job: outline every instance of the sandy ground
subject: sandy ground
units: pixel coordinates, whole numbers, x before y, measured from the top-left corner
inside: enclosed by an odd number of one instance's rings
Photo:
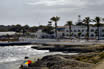
[[[94,67],[93,69],[104,69],[104,59],[103,61]]]

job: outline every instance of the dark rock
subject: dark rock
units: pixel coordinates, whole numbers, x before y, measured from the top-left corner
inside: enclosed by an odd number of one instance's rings
[[[93,64],[82,62],[75,60],[66,58],[62,56],[58,55],[48,55],[50,56],[46,56],[44,57],[40,60],[33,64],[33,67],[42,67],[40,68],[45,67],[47,67],[49,69],[90,69],[93,65]]]

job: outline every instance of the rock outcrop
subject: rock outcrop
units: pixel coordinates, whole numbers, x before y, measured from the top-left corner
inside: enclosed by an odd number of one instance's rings
[[[82,62],[75,60],[66,58],[62,56],[58,55],[51,55],[43,57],[41,60],[39,60],[35,63],[30,66],[29,69],[37,69],[35,68],[40,69],[91,69],[93,65],[93,64]]]

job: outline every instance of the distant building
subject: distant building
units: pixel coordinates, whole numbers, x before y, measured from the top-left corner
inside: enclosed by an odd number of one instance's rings
[[[81,25],[82,26],[72,25],[71,28],[71,35],[72,33],[71,37],[74,38],[78,38],[79,37],[78,35],[79,31],[81,33],[80,38],[86,38],[87,32],[87,26]],[[64,26],[64,27],[60,29],[59,27],[60,30],[58,30],[58,37],[60,37],[69,38],[70,36],[70,31],[69,33],[70,29],[69,31],[69,26]],[[97,37],[97,32],[96,34],[97,30],[97,27],[91,26],[90,25],[89,34],[89,38],[92,39],[96,39]],[[104,39],[104,27],[100,27],[99,34],[100,39]]]
[[[0,41],[17,41],[19,39],[15,36],[16,34],[16,32],[0,32]]]
[[[44,32],[43,33],[41,29],[40,29],[34,34],[36,38],[54,38],[54,34],[48,34]]]
[[[87,34],[87,26],[83,25],[72,25],[71,28],[71,35],[72,33],[71,38],[79,38],[78,33],[81,33],[80,36],[81,39],[85,39]],[[59,26],[57,29],[57,36],[58,34],[57,38],[70,38],[69,26]],[[36,38],[55,38],[55,33],[55,29],[53,30],[54,32],[53,34],[48,34],[44,32],[41,31],[43,30],[39,30],[35,33],[34,34]],[[92,39],[96,39],[97,37],[97,32],[96,34],[97,29],[98,28],[94,26],[90,26],[89,31],[89,38]],[[104,27],[100,27],[99,34],[100,39],[104,39]]]
[[[15,32],[0,32],[0,36],[9,35],[13,35],[17,33]]]
[[[87,32],[87,27],[83,25],[81,26],[74,25],[72,26],[71,27],[71,32],[72,36],[70,37],[75,38],[79,38],[78,33],[81,33],[80,38],[86,38]],[[94,32],[98,29],[95,27],[90,26],[89,33],[89,38],[91,39],[95,39],[96,37],[96,33]],[[69,27],[67,26],[66,25],[65,30],[64,32],[66,37],[69,37],[70,32],[69,31]]]
[[[65,36],[65,32],[64,34],[65,30],[65,26],[59,26],[57,29],[57,36],[58,34],[57,38],[64,38]],[[55,35],[55,32],[54,33]]]

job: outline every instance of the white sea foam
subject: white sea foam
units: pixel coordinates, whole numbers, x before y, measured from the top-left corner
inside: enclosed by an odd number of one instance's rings
[[[47,55],[63,54],[66,55],[74,55],[78,53],[69,53],[55,52],[49,52],[48,50],[44,50],[43,52],[43,50],[39,50],[33,49],[32,50],[31,45],[26,45],[28,46],[10,46],[0,47],[0,69],[18,69],[20,64],[24,62],[20,60],[23,60],[25,56],[34,57],[30,59],[34,59],[35,57],[35,59],[40,58]]]
[[[45,51],[33,49],[32,50],[31,45],[27,45],[29,46],[10,46],[0,47],[0,62],[10,62],[14,61],[21,60],[26,56],[35,56],[37,54],[42,54],[46,52],[50,52],[47,50],[43,50]]]
[[[16,61],[23,60],[25,56],[33,57],[37,58],[41,57],[40,58],[47,55],[53,55],[57,54],[68,55],[75,55],[78,53],[69,53],[55,52],[50,52],[47,50],[37,50],[30,47],[33,45],[29,45],[25,46],[10,46],[0,47],[0,63],[5,62],[11,62]]]

